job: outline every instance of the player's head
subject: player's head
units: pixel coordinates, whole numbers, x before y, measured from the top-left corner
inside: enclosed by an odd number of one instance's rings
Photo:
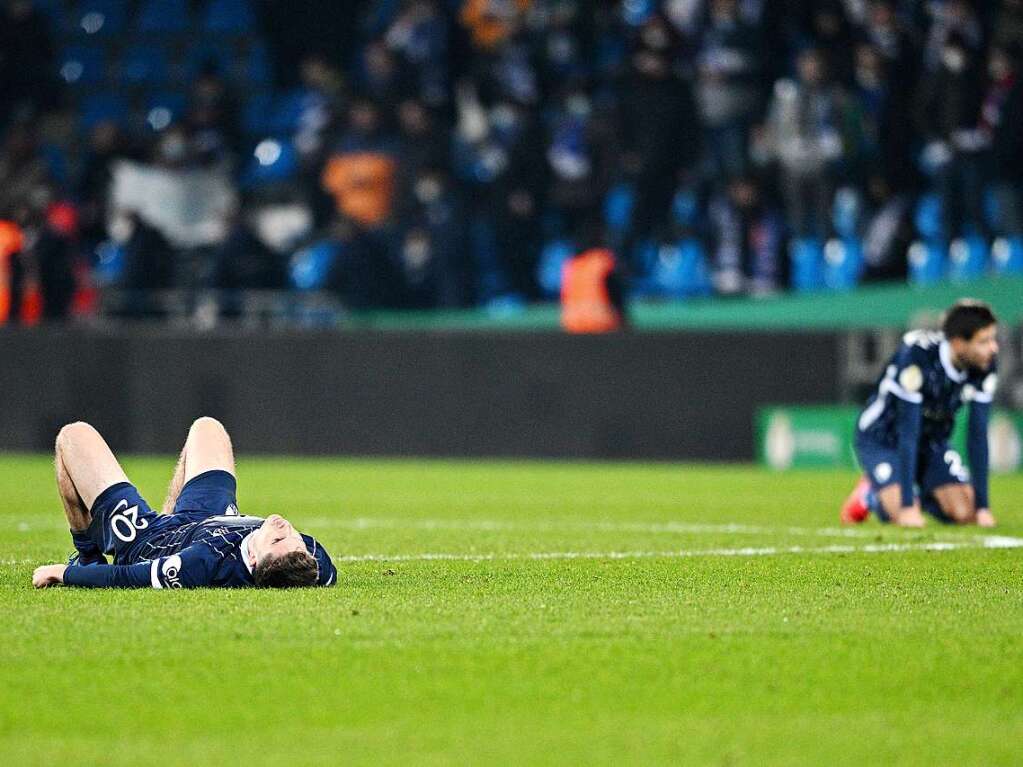
[[[257,586],[283,588],[316,585],[318,574],[317,562],[309,552],[300,534],[289,522],[279,515],[270,515],[252,535],[249,541],[249,555],[253,578]]]
[[[946,313],[943,323],[942,329],[951,346],[957,360],[969,366],[982,370],[987,370],[998,351],[997,334],[997,319],[989,305],[981,301],[969,299],[960,299]]]

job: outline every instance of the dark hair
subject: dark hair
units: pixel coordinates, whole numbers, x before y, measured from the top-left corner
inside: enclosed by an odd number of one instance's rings
[[[273,588],[286,588],[312,586],[316,585],[318,578],[318,566],[315,558],[305,551],[293,551],[278,557],[267,556],[254,567],[252,574],[256,585],[260,587]]]
[[[997,323],[997,319],[989,305],[984,302],[972,299],[960,299],[946,312],[943,322],[942,329],[947,339],[960,338],[969,341],[977,331]]]

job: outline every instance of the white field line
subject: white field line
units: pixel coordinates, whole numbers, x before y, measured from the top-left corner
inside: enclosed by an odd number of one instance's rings
[[[612,559],[720,557],[752,557],[800,554],[899,553],[917,551],[941,552],[966,549],[1002,549],[1023,547],[1023,539],[1000,536],[978,536],[974,539],[954,542],[898,543],[856,545],[851,544],[810,547],[799,546],[722,548],[657,551],[641,551],[578,552],[568,551],[517,553],[427,553],[403,555],[366,554],[335,557],[336,561],[349,563],[368,562],[460,561],[465,562],[536,560]]]
[[[793,526],[763,526],[727,523],[723,524],[673,522],[613,522],[560,520],[552,521],[517,522],[474,519],[405,519],[361,517],[346,519],[317,517],[303,520],[303,525],[312,530],[318,528],[340,528],[354,530],[380,529],[461,531],[578,532],[622,532],[652,534],[695,534],[786,535],[875,539],[882,530],[888,531],[893,528],[847,528],[833,527],[813,528]]]

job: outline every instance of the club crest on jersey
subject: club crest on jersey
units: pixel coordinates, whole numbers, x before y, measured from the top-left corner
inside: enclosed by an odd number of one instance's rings
[[[922,386],[923,382],[923,376],[920,367],[916,365],[910,365],[903,370],[899,375],[898,381],[902,388],[909,392],[918,392]]]

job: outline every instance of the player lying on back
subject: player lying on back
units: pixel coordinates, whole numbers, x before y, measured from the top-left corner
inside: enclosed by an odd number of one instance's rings
[[[945,314],[941,333],[918,330],[905,334],[901,347],[887,365],[876,390],[859,417],[854,442],[857,457],[865,474],[841,509],[841,521],[846,524],[863,522],[872,511],[881,521],[916,528],[924,524],[921,508],[941,522],[995,526],[988,498],[988,453],[987,430],[991,403],[996,387],[997,319],[986,303],[966,299],[956,302]],[[970,402],[967,443],[970,471],[949,444],[957,412],[964,402]]]
[[[286,520],[275,514],[265,519],[238,515],[234,458],[230,439],[222,424],[211,418],[201,418],[192,423],[161,514],[155,514],[131,483],[101,435],[89,424],[78,422],[64,427],[57,436],[55,460],[58,486],[77,552],[68,563],[42,566],[34,571],[33,584],[38,588],[59,584],[87,587],[141,587],[166,588],[263,586],[268,587],[329,586],[336,582],[336,570],[327,552],[314,538],[300,533]],[[113,564],[107,564],[106,555],[113,555]]]

